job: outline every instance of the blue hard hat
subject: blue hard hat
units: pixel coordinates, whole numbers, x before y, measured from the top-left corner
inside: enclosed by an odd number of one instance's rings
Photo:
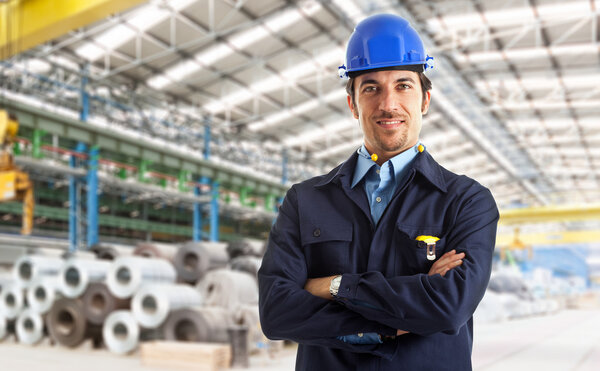
[[[339,67],[339,77],[353,77],[362,71],[385,69],[399,69],[412,70],[420,72],[432,67],[431,58],[425,52],[423,43],[417,33],[404,18],[392,14],[378,14],[366,18],[357,25],[349,39],[346,51],[346,64]]]

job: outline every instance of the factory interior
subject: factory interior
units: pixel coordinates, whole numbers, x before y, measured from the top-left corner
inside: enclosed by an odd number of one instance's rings
[[[424,116],[419,140],[442,168],[472,178],[490,190],[500,212],[490,280],[485,295],[474,312],[473,371],[527,370],[600,371],[600,0],[88,0],[84,1],[0,0],[0,359],[0,370],[203,370],[287,371],[295,368],[297,344],[290,340],[270,339],[260,330],[258,274],[280,206],[291,186],[332,170],[363,145],[363,130],[348,108],[346,82],[337,72],[345,62],[346,43],[358,22],[374,14],[391,13],[404,17],[419,34],[434,66],[425,72],[433,84],[429,111]]]

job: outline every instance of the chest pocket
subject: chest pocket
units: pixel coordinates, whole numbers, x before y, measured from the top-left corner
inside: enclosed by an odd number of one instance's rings
[[[301,241],[302,247],[307,263],[307,269],[309,278],[321,277],[344,273],[348,270],[349,252],[353,231],[352,224],[342,221],[333,221],[330,220],[321,222],[309,222],[301,224]]]
[[[441,257],[446,252],[445,239],[442,226],[425,227],[418,227],[410,226],[398,223],[396,226],[397,239],[396,264],[396,275],[412,275],[420,273],[427,274],[433,263]],[[425,244],[416,240],[418,236],[433,236],[439,238],[435,246],[435,260],[429,260],[427,256],[427,248]]]

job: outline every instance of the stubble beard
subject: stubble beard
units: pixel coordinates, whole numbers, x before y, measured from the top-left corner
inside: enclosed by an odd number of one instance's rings
[[[377,147],[381,149],[387,153],[398,153],[404,150],[407,144],[408,132],[409,131],[405,130],[400,133],[394,134],[393,140],[390,141],[390,138],[388,138],[379,133],[375,135],[375,143]]]

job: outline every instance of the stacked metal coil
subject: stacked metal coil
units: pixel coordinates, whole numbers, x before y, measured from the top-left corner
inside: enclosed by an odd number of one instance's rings
[[[121,354],[134,351],[141,341],[156,339],[187,341],[229,342],[228,328],[241,325],[251,330],[257,328],[257,310],[258,293],[256,281],[251,275],[260,260],[251,256],[238,256],[237,261],[230,261],[225,243],[187,243],[172,254],[173,262],[169,261],[169,248],[158,244],[138,246],[143,256],[133,256],[122,252],[113,260],[104,260],[84,254],[61,256],[54,254],[21,256],[13,265],[11,277],[0,276],[0,307],[0,341],[13,335],[23,344],[36,344],[48,336],[52,341],[67,347],[76,347],[88,340],[99,346],[102,341],[110,351]],[[256,336],[251,336],[250,343],[256,344]],[[240,271],[229,269],[230,264]]]
[[[130,303],[130,299],[122,299],[118,298],[111,293],[105,283],[91,283],[82,297],[82,299],[85,315],[89,322],[96,325],[102,325],[109,314],[116,310],[129,308]]]
[[[198,281],[210,270],[226,267],[230,261],[224,244],[207,242],[194,242],[185,244],[179,248],[173,262],[176,269],[179,280],[185,282],[194,284]]]
[[[62,298],[55,302],[47,316],[46,320],[48,331],[53,339],[60,344],[71,348],[76,347],[82,343],[85,339],[92,339],[96,344],[100,338],[100,327],[89,323],[86,318],[84,309],[81,300],[77,299]]]
[[[139,243],[132,254],[139,256],[150,258],[155,258],[164,259],[172,263],[176,254],[178,250],[178,246],[174,245],[154,243]]]
[[[175,282],[176,274],[175,270],[169,262],[161,259],[151,259],[140,257],[135,257],[120,257],[113,262],[107,276],[106,280],[108,287],[112,294],[119,298],[128,298],[133,296],[137,290],[139,290],[143,284],[170,283]]]

